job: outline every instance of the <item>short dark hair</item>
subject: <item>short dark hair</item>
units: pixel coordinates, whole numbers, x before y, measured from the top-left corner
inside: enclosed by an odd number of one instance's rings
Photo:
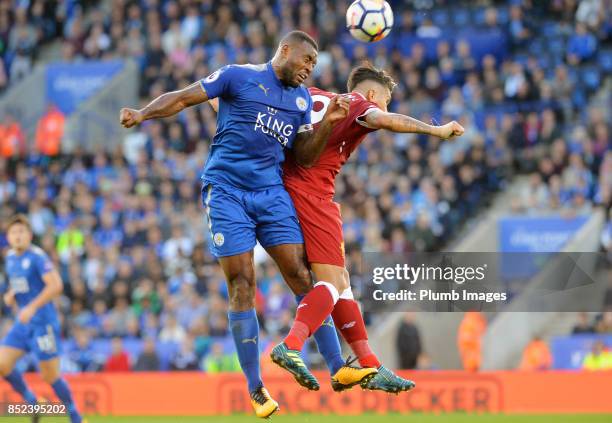
[[[10,227],[14,225],[19,224],[25,225],[30,232],[32,231],[31,225],[28,218],[25,214],[20,213],[11,217],[8,221],[6,225],[6,230],[8,231]]]
[[[388,88],[391,93],[396,85],[397,85],[391,76],[383,70],[375,67],[368,63],[365,63],[352,69],[348,79],[347,86],[349,92],[353,91],[356,86],[363,81],[370,80],[374,81]]]
[[[309,35],[303,31],[295,30],[285,35],[281,40],[280,45],[287,43],[294,43],[305,42],[311,45],[314,49],[318,51],[319,49],[317,42]]]

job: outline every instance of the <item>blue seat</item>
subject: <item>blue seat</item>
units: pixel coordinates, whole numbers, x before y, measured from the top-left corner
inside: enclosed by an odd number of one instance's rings
[[[471,25],[471,10],[464,8],[461,8],[453,10],[452,15],[452,20],[455,26],[462,28]]]
[[[483,26],[485,23],[486,9],[481,7],[481,8],[476,9],[473,13],[473,17],[474,23],[476,26]]]
[[[449,22],[449,15],[447,10],[445,9],[437,9],[432,12],[432,13],[431,17],[434,24],[440,27],[448,26]]]
[[[602,71],[606,73],[612,73],[612,50],[601,50],[598,55],[597,62]]]
[[[557,55],[565,55],[566,51],[565,43],[563,39],[560,37],[556,37],[558,38],[553,38],[548,40],[547,45],[546,47],[549,52],[554,54]]]
[[[600,85],[601,80],[601,76],[599,71],[600,70],[594,67],[589,67],[581,71],[581,80],[586,88],[590,91],[594,91],[598,89]]]

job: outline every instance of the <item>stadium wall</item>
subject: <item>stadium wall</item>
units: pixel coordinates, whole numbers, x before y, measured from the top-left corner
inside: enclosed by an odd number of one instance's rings
[[[392,395],[355,389],[342,394],[332,392],[330,384],[323,383],[320,391],[310,392],[296,384],[293,379],[283,374],[269,374],[264,377],[267,387],[279,402],[282,413],[333,413],[347,415],[357,415],[365,413],[413,412],[428,413],[462,412],[475,413],[612,413],[612,402],[609,397],[612,387],[612,372],[493,372],[471,373],[456,371],[434,372],[399,372],[404,376],[414,379],[418,388],[410,394]],[[73,389],[76,401],[85,414],[170,416],[189,415],[213,415],[252,412],[243,376],[237,373],[210,375],[195,372],[151,373],[103,373],[75,374],[65,376]],[[28,374],[26,378],[36,393],[47,398],[54,398],[52,391],[36,374]],[[19,401],[7,383],[0,381],[0,401]],[[329,379],[328,373],[317,372],[316,376],[323,382]]]

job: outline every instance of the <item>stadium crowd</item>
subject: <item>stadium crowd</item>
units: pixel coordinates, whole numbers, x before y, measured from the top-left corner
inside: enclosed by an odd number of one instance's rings
[[[379,132],[368,137],[337,179],[337,200],[342,206],[348,263],[354,279],[361,250],[397,252],[437,250],[517,172],[529,174],[529,186],[513,202],[515,212],[539,213],[547,209],[582,214],[599,205],[611,210],[612,199],[611,111],[589,101],[607,99],[605,73],[610,71],[612,21],[602,2],[511,2],[511,6],[485,1],[461,22],[448,1],[392,2],[397,22],[388,42],[368,48],[345,39],[343,1],[214,1],[112,0],[109,9],[83,8],[83,2],[14,2],[0,1],[0,88],[29,70],[41,40],[60,39],[62,60],[73,61],[128,57],[137,59],[142,71],[140,94],[143,105],[161,93],[185,86],[228,63],[259,63],[270,59],[280,34],[297,27],[318,38],[321,50],[315,76],[307,84],[342,93],[352,64],[365,59],[390,71],[398,83],[389,109],[427,121],[457,119],[466,129],[465,135],[452,143],[425,137]],[[17,121],[5,119],[0,130],[0,218],[19,212],[29,214],[38,243],[55,259],[67,288],[60,303],[67,342],[64,367],[69,370],[203,369],[210,371],[237,368],[227,333],[227,294],[223,275],[207,248],[210,237],[201,206],[199,177],[215,130],[215,115],[208,106],[189,109],[173,119],[145,122],[138,131],[126,135],[119,150],[55,154],[25,139],[23,149],[5,148],[21,130]],[[273,263],[259,258],[257,311],[267,340],[288,331],[295,303]],[[508,41],[507,48],[476,54],[469,37],[439,37],[454,26],[458,35],[469,26],[472,34],[492,34]],[[560,54],[547,50],[561,42]],[[1,320],[0,335],[8,326],[8,319]],[[409,48],[399,47],[402,40],[411,40]],[[422,4],[434,6],[433,10],[418,10]],[[26,5],[11,9],[12,2]]]

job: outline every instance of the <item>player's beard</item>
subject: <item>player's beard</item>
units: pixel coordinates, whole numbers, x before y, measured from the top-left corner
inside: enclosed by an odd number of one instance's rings
[[[288,66],[282,68],[281,73],[282,74],[281,81],[286,85],[290,86],[294,88],[298,87],[300,85],[296,80],[297,71],[294,71]]]

